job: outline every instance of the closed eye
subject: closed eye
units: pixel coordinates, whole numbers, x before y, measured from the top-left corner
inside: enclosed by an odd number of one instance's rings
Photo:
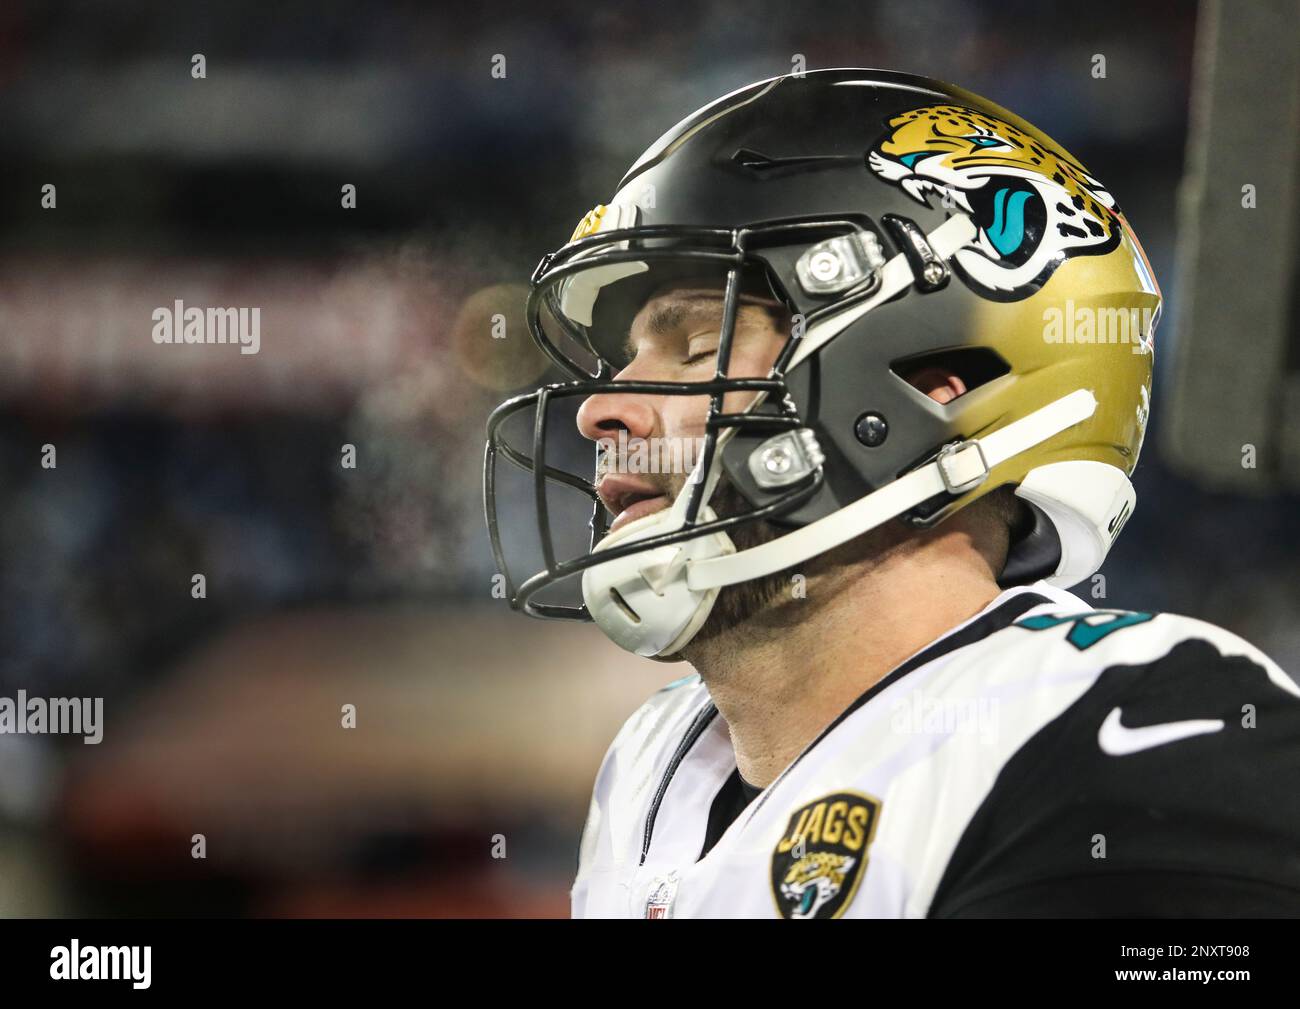
[[[718,349],[718,339],[716,331],[695,334],[686,340],[685,349],[686,355],[684,363],[688,365],[695,364],[716,357]]]

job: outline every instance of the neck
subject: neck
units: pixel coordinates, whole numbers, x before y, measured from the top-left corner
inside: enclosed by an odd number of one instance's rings
[[[874,550],[867,564],[859,557],[811,563],[800,598],[782,597],[750,618],[691,647],[685,655],[695,665],[729,728],[740,774],[750,783],[765,788],[851,703],[903,661],[988,605],[1000,592],[988,558],[976,549],[967,531],[957,526],[942,533],[910,537]]]

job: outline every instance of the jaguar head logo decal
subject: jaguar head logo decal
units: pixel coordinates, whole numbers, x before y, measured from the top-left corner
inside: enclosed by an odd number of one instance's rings
[[[832,918],[840,916],[851,902],[866,870],[869,852],[881,810],[881,801],[868,795],[847,791],[827,795],[803,805],[790,816],[785,833],[774,848],[771,864],[771,886],[777,909],[782,917],[790,919]]]
[[[887,132],[867,154],[867,166],[882,179],[899,186],[922,205],[950,193],[952,205],[968,213],[978,232],[973,244],[955,253],[955,267],[964,280],[989,297],[1011,301],[1033,294],[1069,255],[1104,254],[1118,246],[1123,225],[1111,194],[1075,161],[1000,119],[961,106],[933,105],[900,114],[886,121]]]

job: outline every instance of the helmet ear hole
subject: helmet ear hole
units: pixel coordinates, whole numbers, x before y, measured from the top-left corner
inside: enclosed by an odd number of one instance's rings
[[[963,395],[985,384],[1010,372],[1010,365],[992,348],[977,346],[953,348],[896,359],[890,363],[890,370],[909,384],[919,387],[916,379],[932,372],[948,373],[957,377],[964,389],[959,395]]]

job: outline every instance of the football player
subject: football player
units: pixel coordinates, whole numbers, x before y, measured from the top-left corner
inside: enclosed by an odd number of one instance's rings
[[[1211,624],[1170,614],[1094,608],[1065,589],[1093,578],[1136,503],[1131,481],[1147,423],[1160,290],[1130,224],[1104,183],[1035,126],[975,94],[930,79],[876,70],[829,70],[769,79],[727,95],[676,124],[637,160],[615,190],[534,273],[527,314],[534,339],[570,378],[502,404],[490,419],[484,481],[489,532],[513,605],[535,616],[590,619],[619,646],[645,657],[689,662],[695,671],[655,693],[618,732],[597,775],[571,897],[574,916],[815,918],[1070,915],[1297,915],[1300,904],[1300,688],[1251,644]],[[503,460],[531,474],[544,569],[520,582],[512,576],[497,494]],[[552,484],[587,495],[594,505],[589,549],[561,558],[552,528]],[[561,466],[551,414],[560,402],[578,403],[577,429],[600,448],[594,475]],[[563,605],[553,593],[580,578],[582,605]],[[529,422],[524,444],[510,443],[509,420]]]

